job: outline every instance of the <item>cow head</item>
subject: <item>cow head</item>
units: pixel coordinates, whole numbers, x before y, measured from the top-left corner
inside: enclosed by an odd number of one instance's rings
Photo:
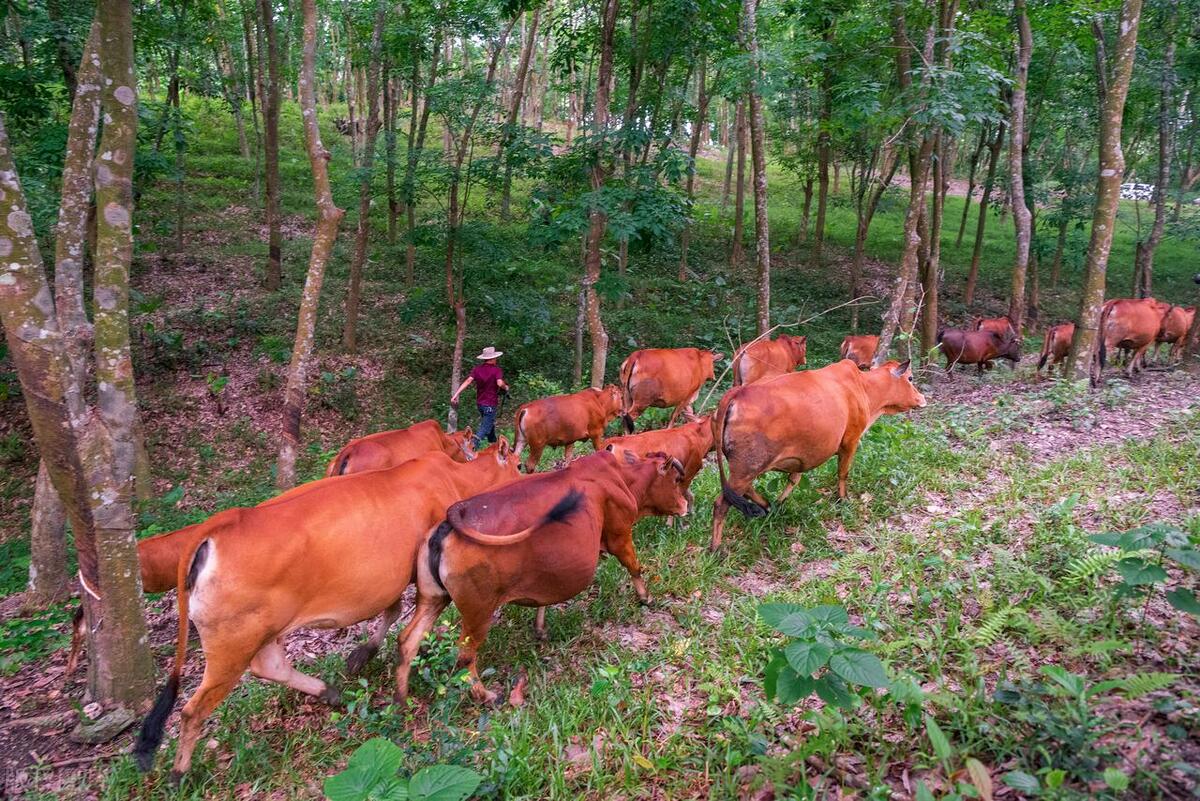
[[[926,406],[926,401],[923,395],[914,384],[910,361],[906,360],[902,364],[892,360],[868,371],[867,375],[874,379],[875,391],[871,392],[872,399],[884,414],[894,414]]]
[[[664,453],[652,453],[644,460],[653,464],[654,470],[639,501],[639,511],[657,515],[687,515],[690,507],[688,489],[684,480],[684,467],[680,462]]]
[[[451,433],[447,435],[454,445],[454,452],[450,455],[458,461],[473,461],[477,455],[473,445],[473,432],[471,427],[467,426],[460,430]]]
[[[715,364],[725,358],[723,353],[710,351],[701,351],[702,356],[708,360],[707,371],[705,375],[706,379],[715,379]]]
[[[611,384],[594,391],[597,393],[603,409],[606,423],[616,418],[622,411],[623,401],[623,397],[621,389],[618,385]]]
[[[807,337],[803,335],[799,336],[784,335],[779,338],[785,341],[788,345],[792,355],[793,364],[797,366],[802,366],[806,365],[806,343]]]
[[[998,358],[1007,359],[1015,364],[1019,362],[1021,357],[1020,349],[1021,341],[1015,334],[1010,333],[1007,335],[995,335],[998,342],[998,350],[997,354]]]
[[[497,442],[477,454],[476,462],[482,461],[486,468],[494,468],[496,472],[495,479],[497,483],[503,481],[514,480],[520,477],[518,455],[512,450],[506,437],[500,436]]]

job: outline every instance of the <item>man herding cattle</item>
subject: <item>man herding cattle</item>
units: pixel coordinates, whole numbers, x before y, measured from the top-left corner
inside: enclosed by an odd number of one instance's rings
[[[457,406],[459,396],[470,385],[475,384],[477,408],[481,419],[479,429],[471,443],[476,450],[485,439],[492,443],[496,443],[495,422],[500,392],[507,392],[509,388],[503,377],[503,372],[496,362],[504,353],[488,346],[475,358],[483,363],[475,367],[467,378],[452,395],[450,401],[451,405]]]

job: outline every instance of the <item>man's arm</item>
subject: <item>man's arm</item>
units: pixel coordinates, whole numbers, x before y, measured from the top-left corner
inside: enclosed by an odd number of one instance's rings
[[[452,395],[449,402],[453,405],[458,404],[458,399],[460,395],[466,388],[472,384],[474,380],[473,377],[468,376],[468,377],[458,388]]]

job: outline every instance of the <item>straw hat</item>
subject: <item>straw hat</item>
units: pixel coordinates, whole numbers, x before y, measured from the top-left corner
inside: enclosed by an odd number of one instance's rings
[[[495,350],[493,346],[488,346],[475,358],[478,360],[484,360],[484,361],[498,358],[503,355],[503,352]]]

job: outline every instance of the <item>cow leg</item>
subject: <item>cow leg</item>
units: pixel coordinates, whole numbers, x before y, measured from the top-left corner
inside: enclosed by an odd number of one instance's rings
[[[847,497],[847,479],[860,439],[856,438],[852,440],[843,441],[838,451],[838,483],[837,490],[839,499],[844,501]]]
[[[418,591],[416,606],[412,618],[402,633],[398,641],[398,664],[396,670],[396,687],[393,698],[398,705],[407,703],[409,678],[413,661],[418,653],[422,640],[432,627],[441,613],[450,604],[450,596],[441,594],[429,595]]]
[[[540,461],[544,445],[529,443],[529,453],[526,459],[525,468],[525,473],[533,473]]]
[[[1146,353],[1150,346],[1149,344],[1136,350],[1131,365],[1133,371],[1140,372],[1145,371],[1145,367]]]
[[[574,443],[569,443],[564,447],[563,456],[564,463],[569,463],[571,460],[573,455]]]
[[[667,428],[673,428],[679,415],[685,412],[690,415],[694,413],[693,404],[699,393],[701,387],[697,387],[693,393],[675,407],[668,421]]]
[[[472,697],[477,703],[491,705],[498,701],[500,695],[487,689],[479,676],[477,658],[478,650],[485,641],[491,626],[495,608],[492,604],[467,601],[459,606],[462,620],[456,669],[466,668],[472,680],[471,693]]]
[[[710,551],[715,552],[719,549],[721,544],[725,519],[729,509],[729,504],[725,499],[722,492],[718,492],[713,506],[712,519],[712,532],[710,544]]]
[[[173,784],[178,784],[182,776],[190,768],[193,752],[200,736],[204,721],[220,703],[236,686],[249,663],[244,651],[235,648],[223,649],[205,649],[206,666],[201,684],[182,710],[179,739],[170,779]]]
[[[536,639],[543,642],[548,639],[545,626],[546,614],[546,606],[538,607],[534,623],[534,634]]]
[[[400,616],[402,609],[402,597],[391,606],[386,609],[376,621],[374,628],[367,642],[357,646],[348,657],[346,663],[346,672],[348,676],[357,676],[366,665],[378,652],[386,636],[388,631]]]
[[[644,605],[649,604],[650,598],[642,573],[641,566],[637,556],[632,537],[632,530],[628,529],[621,532],[614,537],[606,537],[605,548],[626,568],[629,573],[640,603]]]
[[[304,693],[318,698],[331,706],[340,706],[341,702],[340,693],[319,679],[297,671],[291,664],[279,639],[274,639],[261,648],[251,661],[250,670],[256,677],[282,684]]]
[[[799,471],[789,474],[788,482],[784,489],[776,499],[776,505],[779,505],[789,497],[804,475],[803,471]]]

